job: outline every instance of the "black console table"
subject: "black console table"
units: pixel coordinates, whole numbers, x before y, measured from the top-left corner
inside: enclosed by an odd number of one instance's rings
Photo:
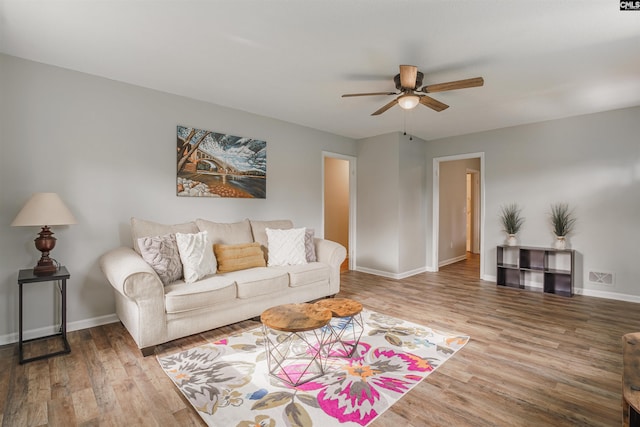
[[[66,335],[66,282],[70,275],[66,267],[62,266],[53,274],[45,276],[37,276],[33,274],[33,269],[28,269],[20,270],[18,275],[19,295],[19,363],[21,364],[58,355],[70,353],[71,350]],[[57,282],[61,283],[60,287],[61,299],[61,324],[59,332],[54,334],[35,338],[27,340],[23,340],[23,284],[31,283],[50,282]],[[61,337],[63,345],[62,350],[25,359],[23,353],[23,344],[33,341],[40,340],[57,336]]]

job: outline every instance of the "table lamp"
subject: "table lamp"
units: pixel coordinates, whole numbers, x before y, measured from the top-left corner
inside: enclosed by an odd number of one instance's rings
[[[42,252],[42,256],[33,270],[34,275],[39,276],[45,276],[54,274],[57,270],[54,260],[49,257],[49,253],[54,249],[56,243],[56,239],[50,229],[50,226],[59,225],[68,225],[76,223],[76,219],[56,193],[34,193],[21,210],[11,224],[13,226],[42,226],[39,237],[34,240],[36,248]]]

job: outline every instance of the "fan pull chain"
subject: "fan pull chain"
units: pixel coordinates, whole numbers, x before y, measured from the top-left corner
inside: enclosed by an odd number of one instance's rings
[[[403,126],[404,132],[403,130],[403,135],[407,136],[406,125],[406,115],[412,110],[407,111],[406,109],[403,113]],[[409,135],[409,140],[412,141],[412,135]]]
[[[403,126],[404,134],[406,137],[406,116],[407,112],[405,111],[403,111]]]

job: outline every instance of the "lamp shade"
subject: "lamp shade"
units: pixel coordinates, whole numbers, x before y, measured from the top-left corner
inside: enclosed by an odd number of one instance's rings
[[[403,95],[398,98],[398,103],[402,109],[411,109],[415,108],[418,104],[420,100],[420,97],[416,95],[412,94],[406,94],[408,95]]]
[[[13,226],[46,226],[76,224],[76,219],[60,198],[57,193],[34,193],[21,210],[11,224]]]

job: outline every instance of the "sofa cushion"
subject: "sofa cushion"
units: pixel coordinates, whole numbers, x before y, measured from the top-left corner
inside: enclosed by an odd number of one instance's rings
[[[249,243],[233,245],[215,244],[213,247],[217,262],[218,272],[223,273],[246,269],[254,267],[265,267],[266,263],[259,243]]]
[[[223,276],[218,275],[205,278],[194,283],[188,284],[180,281],[165,287],[165,308],[167,313],[176,313],[189,311],[212,306],[236,299],[236,287],[233,279]]]
[[[176,239],[180,256],[183,266],[184,281],[187,283],[192,283],[208,275],[216,274],[216,261],[214,255],[213,248],[208,239],[207,231],[202,231],[197,233],[191,234],[176,233]]]
[[[177,244],[176,238],[174,234],[168,234],[163,236],[143,237],[138,239],[138,244],[143,258],[154,270],[158,275],[165,286],[182,278],[182,265]]]
[[[330,268],[326,263],[314,262],[302,265],[279,266],[270,268],[285,272],[289,275],[289,287],[298,287],[321,282],[328,283],[330,278]]]
[[[273,229],[267,228],[266,231],[268,239],[268,249],[269,255],[268,266],[276,266],[306,264],[305,241],[305,228],[283,230],[279,229]]]
[[[131,230],[134,250],[139,254],[141,254],[138,244],[138,239],[144,237],[160,236],[170,234],[174,234],[178,232],[183,233],[197,233],[199,230],[195,222],[189,222],[180,224],[168,225],[131,217]]]
[[[250,223],[248,219],[234,223],[218,223],[202,219],[197,219],[195,222],[200,231],[208,231],[209,239],[212,244],[230,244],[253,243],[253,238]]]
[[[224,274],[224,277],[235,280],[237,288],[237,297],[244,299],[264,295],[286,290],[289,284],[289,277],[286,271],[272,268],[262,267],[258,267],[245,270],[241,270]]]

